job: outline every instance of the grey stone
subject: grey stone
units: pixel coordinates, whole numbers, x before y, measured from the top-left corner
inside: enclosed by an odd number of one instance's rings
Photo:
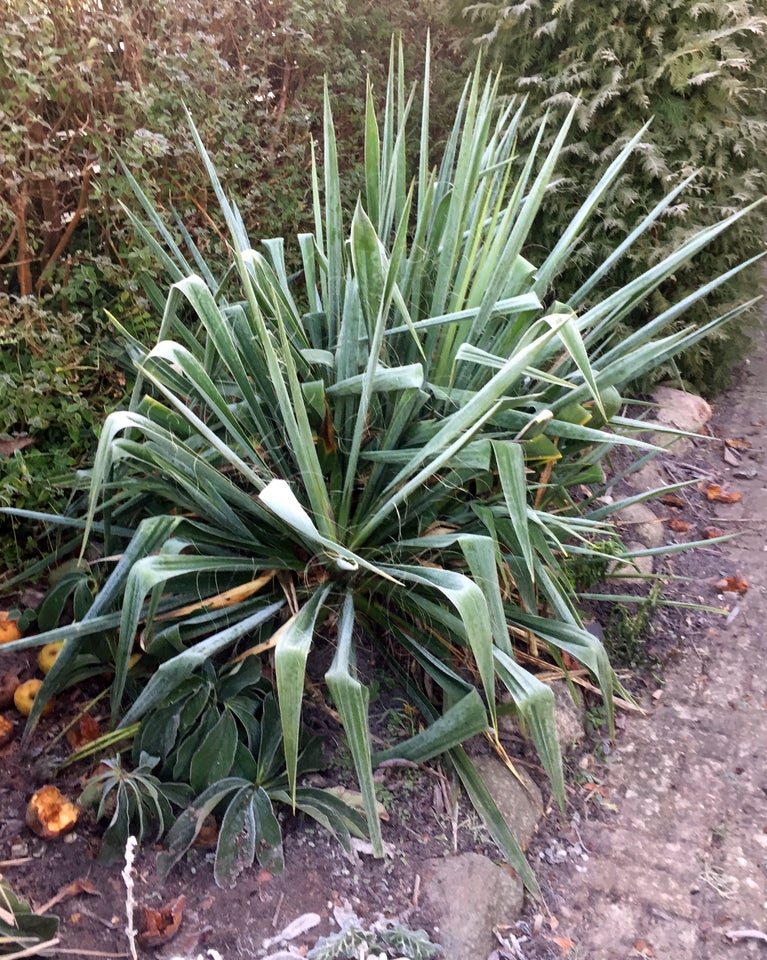
[[[564,753],[583,740],[585,734],[584,725],[584,711],[582,701],[575,703],[568,687],[565,682],[555,682],[550,684],[555,700],[555,712],[557,731],[557,736],[560,748]]]
[[[634,490],[645,492],[666,486],[669,482],[663,470],[660,462],[657,459],[649,461],[643,467],[626,477],[626,481]]]
[[[637,541],[641,541],[646,547],[660,547],[664,542],[664,533],[663,524],[650,507],[642,503],[637,503],[624,508],[611,517],[626,538]]]
[[[653,391],[652,398],[660,406],[655,414],[653,423],[691,433],[698,433],[710,419],[713,412],[711,406],[699,396],[666,386],[660,386]],[[652,436],[649,441],[665,448],[669,455],[677,457],[687,456],[693,447],[692,439],[681,437],[674,439],[669,435],[660,433]]]
[[[566,684],[561,682],[551,682],[550,686],[554,697],[554,707],[558,741],[560,749],[563,753],[567,752],[573,745],[581,742],[584,736],[584,710],[581,702],[576,704],[572,698]],[[519,727],[513,715],[503,715],[498,718],[500,732],[515,736],[520,736]],[[525,782],[533,783],[528,778]],[[533,790],[533,797],[537,796]]]
[[[464,960],[485,958],[497,945],[492,931],[494,926],[513,924],[520,916],[523,900],[523,887],[521,881],[486,857],[472,852],[441,859],[426,861],[424,865],[425,884],[422,888],[422,901],[435,920],[433,938],[443,946],[445,960]]]
[[[643,583],[646,577],[654,572],[654,558],[648,555],[629,559],[624,563],[619,560],[613,561],[608,568],[608,576],[613,577],[620,576],[623,581]],[[628,551],[636,551],[645,549],[645,544],[638,541],[629,541],[624,544]]]
[[[536,831],[544,809],[541,792],[528,773],[518,765],[516,769],[525,786],[519,781],[497,757],[489,755],[472,758],[489,791],[517,841],[524,847]]]

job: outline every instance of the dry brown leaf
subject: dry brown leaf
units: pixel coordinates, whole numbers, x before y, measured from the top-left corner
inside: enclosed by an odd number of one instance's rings
[[[737,439],[726,438],[724,442],[727,447],[738,450],[743,450],[750,449],[752,446],[751,442],[743,440]]]
[[[643,957],[654,957],[655,955],[652,946],[644,940],[640,939],[634,941],[633,948],[636,953]]]
[[[723,536],[725,535],[725,531],[722,529],[712,525],[704,528],[702,532],[705,539],[712,539]]]
[[[211,848],[216,846],[218,839],[218,828],[214,815],[209,815],[204,821],[199,831],[192,844],[194,848]]]
[[[559,947],[561,956],[565,956],[573,950],[576,945],[574,941],[566,937],[552,937],[551,940]]]
[[[139,914],[139,931],[137,937],[138,943],[146,947],[158,946],[170,940],[178,930],[182,919],[186,898],[182,895],[157,909],[141,906]]]
[[[719,484],[708,483],[705,488],[706,495],[708,500],[723,503],[734,503],[742,500],[742,493],[738,492],[724,492]]]
[[[84,878],[80,878],[69,883],[64,886],[48,901],[35,911],[38,915],[42,915],[46,913],[56,905],[61,902],[84,893],[90,895],[101,896],[100,891],[88,880]]]
[[[745,578],[738,576],[728,577],[716,581],[715,586],[717,590],[722,592],[743,593],[747,592],[749,585]]]
[[[578,670],[581,666],[580,662],[567,652],[562,652],[562,661],[566,670],[571,671]]]
[[[682,497],[675,493],[669,493],[661,496],[661,502],[666,505],[680,509],[686,507],[686,502]]]
[[[217,610],[236,605],[259,591],[273,579],[277,571],[270,570],[254,580],[226,591],[220,594],[203,599],[187,606],[164,613],[155,617],[155,621],[162,621],[188,615],[199,611],[206,612]]]
[[[668,528],[676,532],[685,532],[689,531],[689,523],[678,518],[670,518],[668,521]]]
[[[84,746],[98,739],[101,734],[98,722],[92,716],[84,715],[76,726],[66,732],[66,739],[73,751],[78,750]]]
[[[605,799],[609,799],[609,791],[603,786],[599,784],[591,782],[583,784],[582,789],[586,792],[594,793],[598,794]]]

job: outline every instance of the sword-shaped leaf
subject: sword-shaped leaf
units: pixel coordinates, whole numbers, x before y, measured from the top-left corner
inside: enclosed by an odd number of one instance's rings
[[[383,857],[383,844],[372,775],[370,738],[368,720],[369,690],[355,677],[353,644],[354,614],[353,594],[346,591],[338,622],[337,649],[330,668],[325,675],[326,682],[341,717],[354,764],[363,799],[374,856]]]
[[[317,618],[331,588],[327,586],[322,589],[316,590],[304,606],[287,622],[280,629],[275,651],[275,667],[279,704],[280,720],[282,728],[289,786],[295,809],[295,798],[302,704],[303,700],[306,662],[315,632]]]

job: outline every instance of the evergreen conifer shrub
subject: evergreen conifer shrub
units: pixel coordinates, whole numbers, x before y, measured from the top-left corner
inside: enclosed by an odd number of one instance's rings
[[[528,97],[526,137],[536,137],[546,109],[556,117],[564,116],[580,97],[575,120],[579,133],[567,148],[561,176],[552,186],[535,234],[543,252],[551,248],[587,194],[596,168],[605,167],[643,124],[651,121],[638,150],[613,190],[603,200],[589,234],[567,266],[574,287],[677,182],[692,175],[692,183],[666,211],[655,228],[634,245],[606,279],[603,290],[618,288],[641,267],[657,262],[699,228],[766,194],[767,118],[763,109],[767,83],[766,0],[638,0],[632,3],[536,0],[512,4],[492,0],[455,9],[474,25],[475,39],[504,70],[506,90]],[[671,297],[694,289],[755,252],[765,243],[765,215],[762,207],[646,299],[630,323],[635,330],[666,308]],[[678,361],[682,375],[706,392],[720,387],[745,346],[746,320],[701,342]],[[700,325],[730,307],[737,299],[758,293],[762,273],[754,269],[739,276],[737,287],[725,286],[696,315]],[[654,375],[668,376],[669,367],[661,367]],[[554,135],[544,132],[544,145]]]

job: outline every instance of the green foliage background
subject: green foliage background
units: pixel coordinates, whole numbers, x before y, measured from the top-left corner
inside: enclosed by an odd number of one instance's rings
[[[183,103],[189,107],[229,186],[240,197],[248,228],[259,238],[295,233],[311,216],[309,143],[321,128],[323,75],[328,75],[338,107],[339,133],[348,147],[340,162],[345,178],[347,204],[352,206],[360,181],[365,78],[369,73],[379,90],[387,68],[392,33],[400,30],[416,64],[420,63],[428,29],[437,58],[435,81],[442,91],[433,124],[450,129],[450,107],[463,81],[451,59],[445,13],[434,0],[372,4],[356,0],[281,0],[273,3],[244,0],[182,0],[171,5],[155,0],[56,3],[52,0],[0,0],[3,35],[0,69],[0,438],[32,437],[35,443],[2,457],[0,504],[36,510],[63,509],[74,470],[88,462],[103,413],[123,397],[124,378],[106,311],[113,313],[136,336],[159,323],[158,302],[150,296],[162,268],[137,238],[119,203],[132,195],[118,164],[118,154],[147,188],[159,208],[175,208],[205,256],[220,253],[224,242],[208,212],[212,194],[184,120]],[[0,537],[0,566],[12,567],[35,543],[36,530],[18,524]]]
[[[573,288],[673,185],[697,170],[699,174],[666,214],[660,228],[636,244],[608,279],[616,288],[643,266],[657,262],[672,248],[703,225],[713,223],[767,193],[767,115],[767,2],[763,0],[638,0],[629,4],[589,0],[529,0],[513,4],[493,0],[477,3],[453,3],[455,20],[471,26],[475,42],[494,63],[503,65],[505,90],[528,97],[526,138],[535,137],[546,109],[556,117],[564,116],[578,96],[581,100],[576,119],[578,131],[567,147],[566,172],[552,190],[537,226],[537,242],[548,251],[586,195],[597,168],[605,167],[630,137],[652,118],[641,147],[619,183],[603,203],[588,240],[575,253],[570,268]],[[760,208],[649,297],[629,322],[636,329],[694,288],[765,247],[765,212]],[[741,321],[702,342],[678,361],[682,376],[708,395],[722,387],[747,344],[749,322]],[[758,266],[707,300],[695,319],[701,324],[761,290],[763,275]],[[653,374],[659,379],[674,372],[665,366]]]

